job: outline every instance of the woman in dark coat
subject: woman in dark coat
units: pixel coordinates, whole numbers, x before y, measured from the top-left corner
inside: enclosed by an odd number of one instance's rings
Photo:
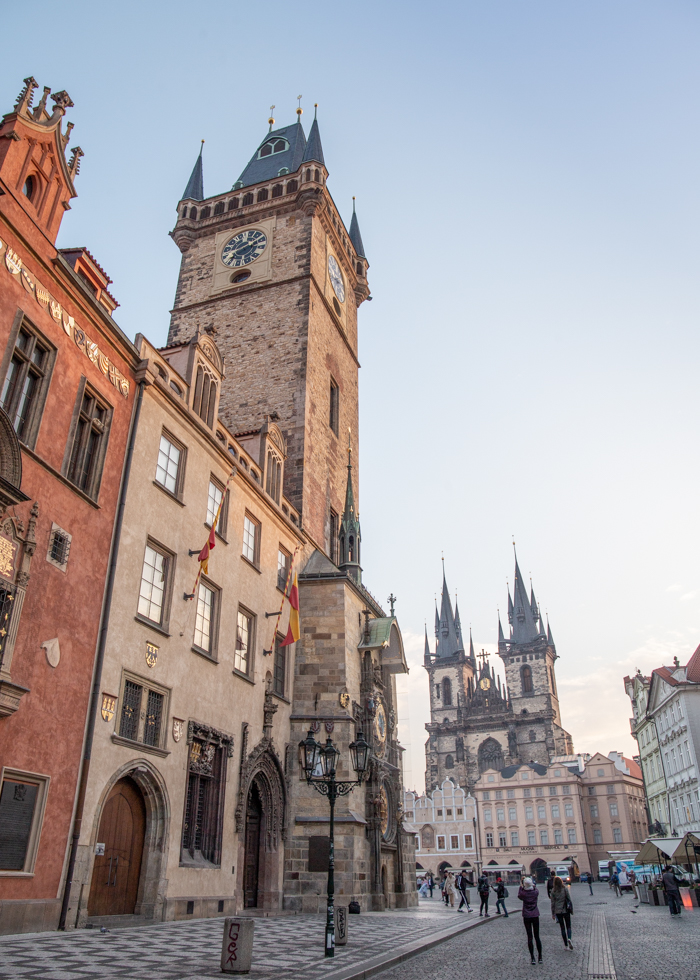
[[[539,962],[542,963],[542,949],[539,932],[538,890],[531,877],[523,877],[517,898],[523,902],[523,909],[522,914],[527,936],[527,941],[532,965],[536,964],[534,953],[533,938],[537,947]]]
[[[573,907],[569,893],[561,878],[555,876],[553,887],[551,893],[551,903],[552,919],[558,921],[560,927],[563,941],[566,948],[573,950],[572,940],[571,917],[573,913]]]

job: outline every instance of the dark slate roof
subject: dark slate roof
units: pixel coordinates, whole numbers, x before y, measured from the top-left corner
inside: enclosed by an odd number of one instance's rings
[[[354,200],[353,203],[353,212],[349,232],[349,236],[355,250],[358,255],[364,258],[366,258],[364,247],[355,210]]]
[[[302,163],[306,146],[306,138],[300,121],[292,125],[268,132],[257,148],[253,156],[237,180],[244,186],[249,186],[257,183],[275,178],[282,168],[286,168],[292,173],[296,172]],[[286,151],[261,158],[258,157],[259,150],[268,140],[281,137],[288,141],[289,146]]]
[[[515,577],[512,603],[513,607],[512,630],[511,642],[517,643],[531,643],[539,634],[531,604],[528,598],[516,557],[515,564]]]
[[[184,192],[182,196],[182,200],[192,199],[191,200],[199,201],[204,200],[202,154],[204,141],[201,143],[200,152]]]
[[[304,575],[313,576],[339,575],[340,574],[336,566],[320,551],[315,549],[304,568],[299,574],[303,577]]]
[[[318,124],[315,118],[311,127],[303,158],[303,162],[316,162],[325,167],[325,163]]]
[[[437,658],[446,657],[451,657],[463,650],[463,644],[457,631],[443,567],[443,581],[441,611],[439,621],[439,628],[437,637],[436,654]]]
[[[517,764],[506,767],[499,772],[503,778],[512,778],[521,768],[529,768],[536,772],[539,775],[545,775],[547,771],[547,767],[538,763],[532,762],[525,765]]]

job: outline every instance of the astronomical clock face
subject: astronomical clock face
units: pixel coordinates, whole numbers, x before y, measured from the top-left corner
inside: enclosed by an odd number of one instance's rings
[[[337,261],[333,255],[330,255],[328,259],[328,272],[332,287],[339,302],[343,303],[345,300],[345,287],[342,273]]]
[[[388,795],[385,787],[382,785],[379,796],[379,811],[380,827],[382,835],[386,837],[389,825],[389,804]]]
[[[376,712],[374,726],[377,745],[377,755],[382,756],[384,753],[386,743],[387,731],[387,721],[385,711],[383,705],[379,704]]]
[[[491,682],[489,678],[485,677],[480,680],[479,685],[483,691],[487,691],[491,686]]]
[[[254,229],[241,232],[230,239],[222,248],[221,259],[224,264],[232,268],[241,267],[249,264],[261,256],[268,244],[268,239],[264,232],[258,229]]]

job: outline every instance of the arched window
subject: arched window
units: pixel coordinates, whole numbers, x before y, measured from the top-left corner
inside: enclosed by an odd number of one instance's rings
[[[260,149],[258,155],[259,158],[264,158],[279,153],[283,152],[288,149],[289,144],[284,138],[276,138],[267,141]]]
[[[446,757],[445,762],[445,768],[448,769],[453,769],[454,767],[454,761],[453,756],[448,754]]]
[[[283,192],[283,186],[280,184],[275,184],[272,189],[272,198],[276,198],[282,196]]]
[[[295,179],[288,181],[286,188],[286,192],[287,194],[298,191],[298,183]]]
[[[441,686],[439,682],[435,683],[435,696],[437,700],[440,700],[441,692]]]
[[[464,745],[463,738],[457,736],[456,741],[456,758],[457,762],[464,762]]]
[[[320,181],[320,177],[319,170],[315,168],[314,175],[314,179],[317,183],[318,182]]]
[[[305,181],[307,182],[311,180],[311,170],[307,168],[305,175]]]
[[[27,177],[23,186],[23,193],[28,199],[32,200],[35,194],[37,187],[37,182],[35,177],[31,175]]]
[[[193,207],[190,208],[190,211],[189,215],[190,219],[196,219],[197,217],[197,208],[193,206]]]
[[[489,769],[493,769],[499,771],[504,768],[503,750],[501,744],[494,737],[489,737],[479,746],[478,755],[479,770],[480,774]]]
[[[269,195],[268,189],[264,188],[258,191],[257,198],[257,202],[261,202],[267,200]]]
[[[225,202],[221,201],[216,204],[214,208],[214,214],[217,215],[223,213],[225,206]]]
[[[182,397],[183,393],[179,385],[175,381],[170,381],[170,388],[179,396],[177,397]]]
[[[447,677],[443,679],[442,685],[443,701],[444,705],[448,706],[452,704],[452,700],[451,681]]]
[[[202,368],[201,363],[197,369],[193,405],[193,409],[208,426],[212,427],[214,422],[214,413],[217,390],[217,384],[210,374]]]
[[[354,536],[351,535],[349,538],[348,557],[348,562],[353,562],[354,558]]]
[[[239,197],[234,197],[229,200],[228,207],[229,211],[233,210],[238,209],[239,205]]]
[[[529,740],[534,743],[537,739],[536,731],[534,730],[530,730],[529,735]]]
[[[526,665],[521,668],[521,678],[522,692],[523,694],[532,693],[533,691],[532,668],[528,665]]]
[[[268,451],[267,458],[267,468],[266,491],[278,505],[280,501],[281,481],[282,467],[281,462],[275,453]]]
[[[208,218],[210,216],[211,210],[209,206],[203,208],[201,212],[200,217],[202,219]]]
[[[248,206],[254,202],[254,198],[253,194],[249,192],[244,195],[242,199],[242,206]]]

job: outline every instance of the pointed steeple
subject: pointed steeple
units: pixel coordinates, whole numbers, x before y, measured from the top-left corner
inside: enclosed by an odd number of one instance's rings
[[[476,661],[473,643],[471,626],[470,629],[469,634],[470,638],[469,659],[476,665]]]
[[[547,640],[549,645],[555,646],[551,629],[548,619],[547,620]]]
[[[316,114],[311,127],[302,162],[315,162],[325,167],[325,164],[320,135]]]
[[[366,258],[358,221],[355,209],[355,199],[353,196],[353,212],[349,232],[349,236],[357,254],[362,258]]]
[[[508,621],[512,626],[513,620],[513,613],[514,607],[509,588],[508,590]]]
[[[204,140],[202,140],[198,157],[184,192],[182,196],[182,200],[191,200],[200,201],[204,199],[203,180],[203,169],[202,156]]]
[[[443,561],[443,580],[441,609],[439,619],[439,626],[436,649],[436,657],[451,657],[463,651],[463,644],[457,630],[446,580]]]
[[[435,611],[435,636],[438,637],[440,629],[440,620],[436,604]]]
[[[424,664],[429,665],[431,662],[431,654],[428,640],[427,631],[427,623],[425,629],[425,635],[424,658]]]
[[[340,523],[339,542],[339,559],[338,566],[340,570],[345,571],[359,586],[361,582],[360,549],[361,535],[359,518],[356,514],[352,481],[352,452],[349,434],[348,445],[348,470],[345,505],[345,509]]]
[[[498,642],[500,647],[501,644],[505,644],[505,639],[503,630],[500,618],[500,612],[498,618]]]
[[[455,604],[455,628],[458,636],[461,641],[462,636],[461,625],[458,607],[457,598]]]
[[[538,635],[538,630],[536,626],[531,604],[528,598],[516,556],[515,561],[515,576],[512,605],[513,609],[512,630],[512,643],[531,643]]]

